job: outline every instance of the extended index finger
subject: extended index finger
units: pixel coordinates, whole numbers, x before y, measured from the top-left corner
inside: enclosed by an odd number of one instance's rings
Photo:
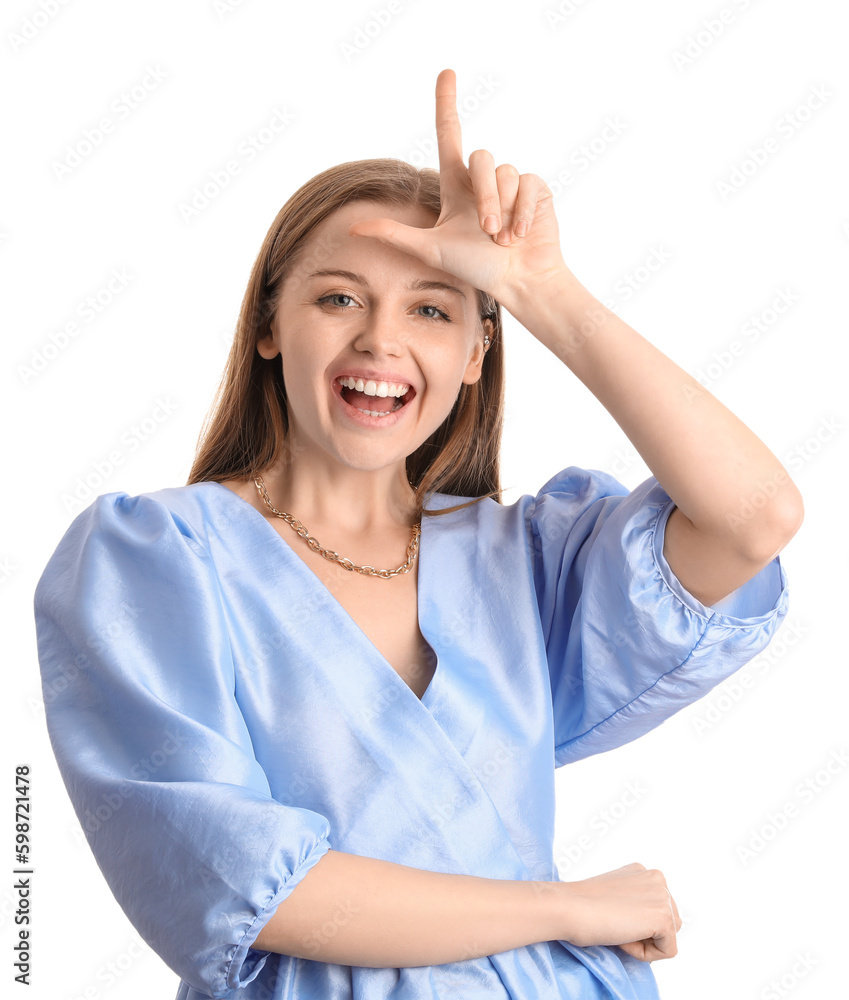
[[[445,69],[439,73],[436,83],[436,132],[438,144],[439,164],[440,173],[449,173],[458,167],[464,167],[462,154],[461,131],[456,105],[456,76],[453,70]]]

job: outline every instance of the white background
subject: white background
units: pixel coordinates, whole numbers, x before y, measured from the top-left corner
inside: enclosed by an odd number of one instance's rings
[[[635,860],[663,870],[685,921],[676,959],[653,964],[664,999],[832,997],[845,994],[847,767],[822,771],[832,752],[849,750],[845,711],[846,292],[849,255],[846,16],[840,1],[726,3],[734,19],[723,25],[718,2],[586,0],[582,3],[334,2],[292,4],[266,0],[121,3],[102,0],[14,0],[2,10],[2,205],[0,209],[5,467],[1,553],[7,691],[2,710],[7,819],[0,827],[3,994],[51,1000],[173,997],[178,980],[139,939],[111,896],[81,834],[54,762],[44,726],[31,606],[36,579],[74,515],[100,493],[149,491],[186,482],[199,431],[223,366],[250,268],[277,209],[303,181],[336,162],[385,155],[437,167],[432,144],[434,82],[442,67],[456,69],[466,157],[475,147],[541,176],[553,187],[566,262],[592,292],[689,373],[705,373],[711,391],[754,431],[787,467],[804,496],[807,520],[781,556],[791,585],[790,614],[768,650],[735,676],[752,678],[748,690],[726,684],[634,744],[559,770],[557,852],[563,878],[582,878]],[[631,490],[650,474],[612,417],[562,362],[509,317],[507,327],[508,401],[503,460],[506,503],[533,491],[567,464],[610,471]],[[30,764],[34,804],[33,986],[12,982],[13,764]],[[179,207],[279,111],[292,121],[189,222]],[[107,286],[113,268],[132,276],[125,287],[63,344],[60,333],[85,299]],[[737,850],[791,802],[797,817],[745,863]],[[110,134],[61,177],[57,166],[106,115],[115,123]],[[156,67],[163,77],[124,118],[113,108]],[[771,136],[775,145],[730,193],[721,188]],[[817,794],[806,803],[796,786],[820,772]],[[669,260],[652,272],[638,270],[658,247]],[[598,140],[608,117],[621,123],[615,141]],[[741,331],[758,316],[764,332],[747,340]],[[793,304],[780,315],[768,310],[782,293]],[[593,163],[580,167],[581,145],[593,145]],[[626,276],[648,278],[624,294]],[[641,789],[638,799],[624,797],[630,781]],[[573,863],[582,835],[592,845]]]

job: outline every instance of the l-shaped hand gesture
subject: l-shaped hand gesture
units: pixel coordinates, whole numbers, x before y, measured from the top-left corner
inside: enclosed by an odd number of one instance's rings
[[[527,294],[532,294],[535,283],[565,276],[575,280],[562,258],[551,190],[537,174],[519,172],[510,163],[495,167],[492,154],[483,148],[470,153],[468,169],[463,162],[460,125],[456,105],[456,79],[454,71],[447,68],[439,73],[436,84],[436,125],[439,159],[441,210],[434,228],[418,229],[384,217],[351,224],[349,234],[377,238],[488,293],[507,306]]]

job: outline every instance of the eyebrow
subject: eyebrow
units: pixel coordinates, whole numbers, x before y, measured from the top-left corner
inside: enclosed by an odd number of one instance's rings
[[[410,291],[431,290],[438,290],[452,292],[460,296],[465,300],[467,295],[458,288],[445,282],[417,279],[407,286]],[[343,270],[326,269],[316,271],[307,276],[307,280],[318,277],[332,276],[342,278],[369,288],[369,283],[365,277],[354,272]]]

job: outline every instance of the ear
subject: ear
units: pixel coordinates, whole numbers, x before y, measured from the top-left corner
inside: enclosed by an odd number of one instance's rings
[[[485,319],[482,324],[483,331],[476,342],[474,351],[468,364],[462,381],[468,384],[472,384],[480,379],[485,356],[487,352],[484,347],[484,337],[488,335],[491,341],[494,336],[494,325],[491,319]]]
[[[263,337],[257,340],[256,347],[259,354],[266,360],[270,360],[277,356],[280,352],[275,343],[273,332],[270,332]]]

